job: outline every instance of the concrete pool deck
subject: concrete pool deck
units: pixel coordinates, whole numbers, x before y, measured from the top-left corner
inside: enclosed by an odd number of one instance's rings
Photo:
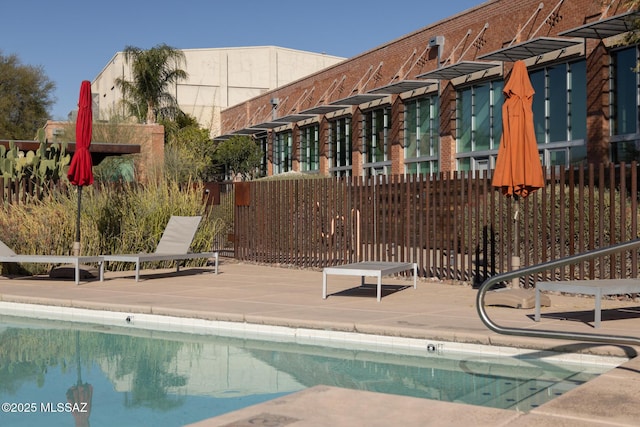
[[[636,348],[499,335],[486,328],[479,318],[475,306],[477,291],[468,286],[420,279],[415,290],[412,280],[404,277],[384,277],[381,303],[376,301],[376,286],[360,287],[360,278],[345,276],[330,277],[328,285],[328,299],[322,299],[322,272],[239,263],[223,259],[219,275],[210,274],[211,269],[186,268],[177,273],[173,270],[143,271],[140,282],[135,283],[132,272],[106,272],[105,282],[89,281],[76,286],[73,281],[38,277],[0,278],[0,301],[132,313],[145,313],[168,316],[349,332],[440,341],[619,356],[635,356]],[[482,426],[585,426],[594,425],[638,426],[640,418],[640,360],[633,358],[620,366],[527,413],[398,396],[320,386],[194,424],[198,427],[267,425],[272,426],[431,426],[467,425]],[[640,302],[632,301],[605,300],[602,304],[602,327],[593,329],[594,299],[585,297],[550,295],[551,307],[543,307],[541,323],[533,322],[534,309],[516,309],[505,307],[488,307],[489,317],[502,326],[640,337]]]

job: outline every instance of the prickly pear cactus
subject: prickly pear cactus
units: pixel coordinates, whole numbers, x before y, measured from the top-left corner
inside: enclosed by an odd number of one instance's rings
[[[38,150],[24,152],[19,150],[14,141],[9,141],[9,147],[0,146],[0,175],[7,181],[20,181],[25,177],[41,189],[47,188],[51,181],[56,182],[64,176],[65,169],[69,164],[72,156],[66,152],[66,144],[54,143],[49,145],[46,141],[43,130],[39,130],[37,137],[40,143]]]

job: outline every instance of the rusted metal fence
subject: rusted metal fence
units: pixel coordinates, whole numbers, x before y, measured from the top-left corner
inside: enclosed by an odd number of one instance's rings
[[[235,184],[234,240],[235,256],[239,260],[313,268],[369,260],[418,262],[420,276],[479,284],[487,277],[512,269],[513,256],[519,256],[521,266],[532,265],[620,242],[638,238],[638,167],[635,162],[629,165],[587,166],[567,169],[559,167],[546,170],[546,187],[519,202],[519,217],[514,219],[516,201],[503,195],[492,187],[488,174],[461,173],[420,176],[389,176],[260,181]],[[521,284],[527,288],[536,280],[594,279],[638,276],[638,252],[605,257],[547,272],[536,277],[524,278]],[[515,230],[518,230],[518,247],[515,246]]]
[[[50,192],[55,188],[57,190],[63,189],[63,186],[55,183],[51,180],[43,182],[34,177],[25,177],[18,180],[5,178],[0,176],[0,206],[4,206],[17,203],[25,204],[35,199],[40,199]]]
[[[390,176],[277,180],[206,184],[204,199],[215,217],[221,218],[226,226],[211,245],[224,256],[235,256],[238,260],[313,268],[370,260],[418,262],[420,276],[469,282],[477,285],[490,276],[513,269],[512,256],[519,256],[521,266],[529,266],[621,242],[639,237],[638,188],[638,164],[586,166],[567,169],[560,167],[545,170],[546,187],[519,201],[519,217],[514,219],[515,201],[493,188],[486,172],[481,174],[461,172],[424,176]],[[536,280],[554,280],[638,277],[638,252],[607,256],[553,270],[520,281],[527,288]],[[16,182],[0,178],[0,201],[3,205],[28,202],[41,197],[52,189],[26,179]],[[518,247],[514,244],[518,230]]]
[[[221,224],[223,224],[224,229],[217,233],[212,244],[212,250],[219,252],[220,256],[234,257],[234,237],[234,184],[231,182],[212,182],[204,185],[204,193],[203,198],[213,218],[219,219]]]

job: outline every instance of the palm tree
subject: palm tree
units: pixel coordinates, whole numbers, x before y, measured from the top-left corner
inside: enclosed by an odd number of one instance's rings
[[[147,50],[131,46],[127,46],[123,52],[126,63],[131,63],[131,68],[133,81],[128,81],[123,78],[116,78],[115,84],[123,92],[123,101],[130,113],[142,122],[146,119],[146,123],[153,124],[160,117],[172,119],[180,111],[175,97],[169,92],[171,85],[187,77],[187,72],[178,67],[185,63],[185,57],[184,53],[165,44],[161,44]]]
[[[640,42],[640,19],[636,18],[631,22],[631,31],[625,35],[625,41],[629,44],[634,44]],[[629,10],[636,11],[640,11],[640,0],[628,0],[624,2],[624,6],[629,8]]]

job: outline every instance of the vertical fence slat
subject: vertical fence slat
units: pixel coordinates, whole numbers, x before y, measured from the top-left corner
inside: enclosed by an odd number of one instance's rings
[[[623,242],[627,240],[626,204],[627,189],[626,182],[626,174],[627,176],[626,164],[622,162],[619,169],[619,187],[618,187],[620,196],[619,217],[620,222],[619,227],[620,233],[619,238],[619,242]],[[622,275],[626,269],[624,265],[626,262],[626,258],[625,254],[619,254],[618,258],[624,266],[621,269],[619,277],[624,277]]]
[[[585,222],[588,221],[586,201],[584,188],[585,182],[585,171],[584,167],[578,168],[578,205],[577,209],[578,213],[578,246],[576,250],[577,253],[581,253],[587,250],[585,238]],[[583,280],[585,276],[585,263],[583,262],[578,266],[577,279]]]
[[[589,188],[589,193],[588,197],[589,203],[589,223],[593,225],[596,224],[595,217],[596,204],[595,201],[595,169],[593,164],[589,164],[588,170]],[[597,228],[593,226],[589,228],[589,236],[588,249],[594,249],[597,230]],[[595,277],[595,270],[596,260],[591,258],[588,265],[588,277]]]
[[[566,237],[567,251],[568,249],[567,255],[574,255],[576,252],[576,237],[575,233],[576,217],[576,209],[574,209],[576,201],[575,198],[575,179],[574,168],[569,168],[567,171],[568,193],[568,207],[567,211],[568,219],[568,236]],[[576,278],[576,264],[572,264],[568,266],[568,277],[572,279],[572,280]]]
[[[609,197],[609,204],[610,208],[609,215],[609,235],[612,243],[617,242],[616,236],[615,223],[615,217],[614,217],[616,209],[615,194],[614,188],[615,182],[615,167],[612,163],[609,167],[609,179],[608,183]],[[615,278],[615,263],[616,255],[612,253],[609,258],[609,278]]]
[[[416,254],[415,262],[417,262],[419,267],[418,274],[420,276],[426,277],[426,253],[427,249],[425,245],[425,232],[424,221],[426,217],[424,208],[425,198],[425,176],[421,174],[416,174],[414,178],[415,186],[415,211],[416,215],[414,232],[417,232],[416,241],[416,246],[415,250]]]
[[[630,182],[631,186],[630,191],[630,200],[631,204],[630,208],[631,224],[630,229],[631,233],[628,239],[632,239],[638,236],[638,215],[633,214],[638,212],[638,169],[638,163],[634,161],[631,166],[630,175]],[[638,251],[634,251],[631,255],[631,277],[638,277]]]

